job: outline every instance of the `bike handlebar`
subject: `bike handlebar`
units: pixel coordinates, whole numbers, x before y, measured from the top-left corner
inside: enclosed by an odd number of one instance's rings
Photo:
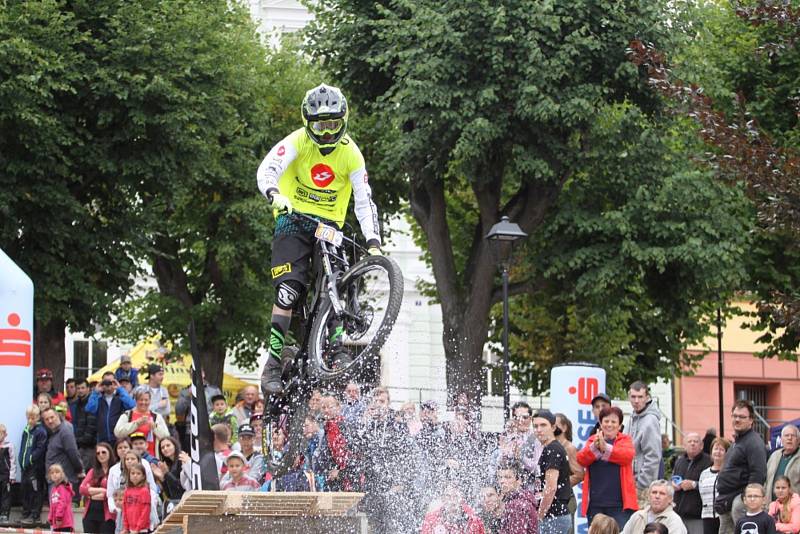
[[[305,220],[312,223],[317,224],[321,223],[326,224],[330,221],[324,221],[320,220],[315,217],[297,211],[293,211],[290,213],[285,210],[279,212],[280,214],[297,219]],[[364,251],[368,250],[363,246],[353,239],[348,237],[342,231],[343,241],[356,247]]]

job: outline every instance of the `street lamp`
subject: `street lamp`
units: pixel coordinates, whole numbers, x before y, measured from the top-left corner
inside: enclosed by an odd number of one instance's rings
[[[503,402],[505,419],[509,420],[511,416],[510,411],[510,373],[508,343],[509,317],[508,288],[509,275],[508,268],[514,243],[528,236],[517,224],[510,221],[508,216],[503,216],[499,222],[493,225],[486,237],[496,248],[502,271],[503,295],[503,383]]]

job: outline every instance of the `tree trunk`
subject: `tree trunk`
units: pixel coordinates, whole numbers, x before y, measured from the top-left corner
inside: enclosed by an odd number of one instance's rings
[[[39,320],[35,320],[34,331],[34,371],[44,367],[50,369],[54,375],[53,385],[58,392],[63,390],[65,367],[65,336],[66,322],[62,319],[54,318],[43,324]]]
[[[204,329],[202,327],[198,337],[199,362],[205,374],[207,382],[221,388],[222,384],[226,351],[225,349],[212,339],[209,334],[203,334]]]

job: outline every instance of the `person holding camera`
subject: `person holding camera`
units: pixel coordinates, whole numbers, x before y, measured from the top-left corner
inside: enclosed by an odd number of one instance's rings
[[[119,387],[119,383],[116,379],[113,372],[107,372],[102,375],[101,381],[92,392],[86,405],[86,411],[96,416],[97,436],[97,442],[107,442],[113,445],[117,439],[114,433],[115,426],[123,413],[134,408],[136,404],[124,388]]]

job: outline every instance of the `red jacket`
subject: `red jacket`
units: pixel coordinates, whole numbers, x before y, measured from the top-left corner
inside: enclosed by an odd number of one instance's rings
[[[123,529],[129,531],[146,531],[150,530],[150,518],[151,498],[149,485],[145,484],[138,487],[128,487],[125,489],[123,505]]]
[[[349,452],[347,447],[347,443],[341,431],[340,427],[345,418],[338,416],[336,418],[325,423],[324,428],[327,444],[337,468],[341,470],[345,468],[348,464]]]
[[[101,487],[107,490],[107,475],[102,477],[99,486],[92,486],[92,482],[94,478],[94,468],[90,469],[80,486],[79,491],[80,495],[86,497],[85,503],[84,516],[88,513],[89,509],[90,498],[89,487]],[[116,513],[110,511],[108,505],[108,499],[104,498],[102,501],[104,512],[104,520],[114,520],[116,517]]]
[[[637,495],[632,463],[636,453],[630,436],[620,432],[611,447],[607,458],[602,459],[620,465],[620,481],[623,509],[638,511]],[[590,487],[590,477],[588,467],[600,458],[595,453],[591,446],[598,434],[593,434],[577,454],[577,462],[585,468],[582,492],[582,511],[585,516],[589,505]]]
[[[72,510],[72,498],[75,495],[70,483],[67,482],[53,486],[50,492],[50,499],[48,521],[53,529],[70,528],[74,527],[74,520]]]
[[[467,524],[464,526],[456,525],[447,523],[443,514],[443,506],[427,514],[424,519],[420,533],[423,534],[485,534],[484,526],[481,520],[469,506],[462,502],[462,510],[467,520]]]

